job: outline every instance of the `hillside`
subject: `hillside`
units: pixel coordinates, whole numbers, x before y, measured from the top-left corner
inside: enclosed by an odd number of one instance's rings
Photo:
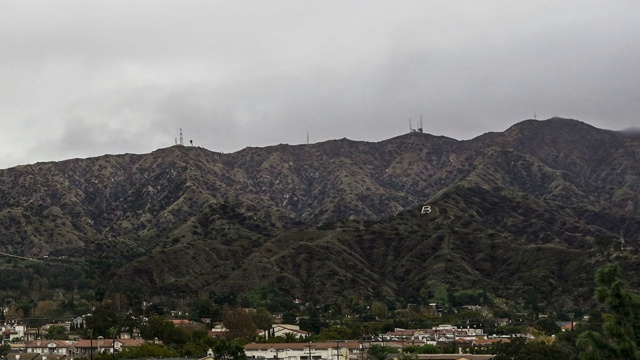
[[[640,139],[631,133],[602,130],[576,120],[554,118],[545,121],[525,120],[500,133],[488,133],[466,142],[416,132],[375,143],[338,140],[308,145],[249,148],[228,155],[196,147],[174,146],[143,155],[127,154],[21,166],[0,171],[0,252],[34,258],[58,259],[83,275],[58,287],[88,289],[98,285],[115,289],[132,288],[152,294],[191,296],[206,290],[248,292],[260,286],[273,286],[296,298],[329,301],[348,292],[365,298],[396,298],[411,302],[430,301],[446,290],[480,289],[517,302],[533,290],[547,307],[571,307],[591,302],[593,268],[613,258],[635,275],[640,275],[637,250],[640,239]],[[18,272],[12,262],[2,263],[0,291],[10,295],[21,281],[55,284],[45,273],[35,277],[23,275],[29,266]],[[433,208],[429,215],[420,212],[425,203]]]

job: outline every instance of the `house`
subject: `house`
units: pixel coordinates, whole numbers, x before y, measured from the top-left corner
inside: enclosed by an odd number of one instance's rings
[[[477,339],[473,341],[472,346],[473,346],[479,349],[486,350],[490,349],[495,343],[504,342],[509,342],[511,341],[507,338],[491,338],[487,339]]]
[[[202,323],[197,322],[184,319],[173,319],[169,320],[171,322],[177,327],[187,330],[206,330],[206,325]]]
[[[488,360],[493,359],[495,355],[491,355],[463,354],[417,354],[417,360]]]
[[[40,357],[34,360],[66,360],[70,359],[69,356],[65,355],[40,355]]]
[[[20,338],[17,332],[11,328],[6,328],[2,333],[2,344],[11,343],[12,340],[16,338]]]
[[[86,321],[85,320],[85,315],[83,315],[75,318],[71,321],[71,325],[76,329],[84,328],[85,326]]]
[[[227,334],[229,330],[226,328],[222,322],[216,322],[215,324],[214,322],[212,329],[208,331],[208,335],[211,337],[217,338],[226,337]]]
[[[563,332],[566,331],[573,331],[574,327],[580,322],[567,321],[567,322],[560,321],[562,322],[558,322],[558,324]]]
[[[11,353],[11,352],[7,354],[6,359],[9,360],[41,360],[41,355],[37,353]]]
[[[2,337],[1,343],[10,343],[16,340],[13,339],[24,340],[27,330],[26,326],[22,324],[16,324],[14,325],[7,325],[0,328],[0,330]]]
[[[311,360],[332,359],[336,358],[356,360],[362,359],[366,352],[365,344],[353,341],[338,341],[334,342],[298,343],[252,343],[244,346],[245,353],[248,359],[271,359],[275,358],[279,359],[296,360]]]
[[[6,358],[6,360],[67,360],[70,358],[66,355],[44,355],[37,353],[9,353]]]
[[[39,329],[37,328],[26,328],[26,330],[24,332],[24,341],[34,341],[38,339],[40,334]]]
[[[442,343],[451,342],[455,340],[460,340],[471,341],[483,335],[483,330],[469,327],[465,328],[459,328],[451,325],[443,324],[441,325],[435,326],[430,329],[414,329],[410,330],[400,329],[396,329],[381,335],[381,340],[387,342],[392,341],[396,341],[415,344],[416,341],[431,345],[435,345]]]
[[[111,354],[112,353],[121,351],[129,347],[136,347],[148,342],[142,339],[106,339],[100,336],[96,339],[87,339],[79,340],[75,345],[75,350],[74,357],[90,358],[92,353],[96,354],[104,352]],[[156,338],[155,343],[159,343]]]
[[[39,340],[25,342],[25,352],[29,354],[36,353],[42,355],[60,355],[71,356],[72,350],[71,352],[72,347],[71,343],[66,341],[60,340]]]
[[[406,340],[410,341],[414,336],[416,331],[414,330],[396,329],[394,330],[382,335],[382,339],[386,341],[399,341]]]
[[[271,329],[267,330],[262,333],[266,339],[279,336],[283,337],[288,336],[285,334],[291,334],[299,339],[308,337],[309,333],[303,330],[300,330],[299,326],[290,324],[274,324]]]
[[[210,347],[207,351],[206,356],[202,358],[198,359],[199,360],[215,360],[214,358],[214,354],[211,348]]]

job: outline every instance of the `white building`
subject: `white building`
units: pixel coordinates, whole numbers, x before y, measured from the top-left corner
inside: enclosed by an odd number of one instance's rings
[[[286,324],[274,324],[271,329],[263,332],[264,337],[267,339],[280,336],[283,337],[287,334],[291,334],[297,338],[306,338],[309,334],[305,331],[300,329],[298,325]]]
[[[0,332],[2,335],[2,343],[11,343],[15,339],[24,339],[26,330],[26,326],[22,324],[17,324],[13,325],[8,325],[0,327]]]
[[[25,353],[37,353],[43,355],[60,355],[71,356],[71,348],[72,346],[70,342],[61,340],[41,340],[39,339],[35,341],[29,341],[25,343]]]
[[[358,360],[362,359],[366,352],[365,344],[353,341],[335,341],[333,342],[299,343],[254,343],[245,345],[244,350],[248,359],[257,359],[298,360]]]

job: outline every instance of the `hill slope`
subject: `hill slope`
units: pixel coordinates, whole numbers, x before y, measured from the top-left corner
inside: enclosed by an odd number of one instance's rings
[[[66,284],[70,288],[99,283],[121,288],[135,286],[152,294],[190,294],[207,289],[246,292],[267,284],[296,297],[327,301],[348,291],[364,297],[395,297],[411,301],[429,301],[440,290],[482,289],[499,296],[520,299],[529,288],[566,306],[587,302],[591,295],[592,268],[613,257],[626,264],[625,268],[639,275],[636,250],[640,237],[640,139],[631,135],[598,129],[580,121],[556,118],[544,121],[525,120],[500,133],[489,133],[465,142],[415,132],[377,143],[357,142],[344,139],[309,145],[250,148],[231,154],[219,154],[195,147],[175,146],[144,155],[119,155],[22,166],[0,171],[0,251],[27,257],[61,257],[86,272],[89,281]],[[434,211],[425,215],[419,211],[427,203]],[[4,283],[4,290],[10,292],[16,281]]]

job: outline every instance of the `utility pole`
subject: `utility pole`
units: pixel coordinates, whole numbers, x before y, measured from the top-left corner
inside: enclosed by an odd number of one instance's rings
[[[308,360],[312,360],[312,356],[311,352],[312,344],[313,343],[309,342],[308,349]]]
[[[90,337],[90,359],[93,360],[93,329],[88,329],[87,331]]]
[[[336,360],[340,360],[339,347],[339,342],[340,341],[336,340]]]
[[[454,353],[458,353],[457,344],[456,334],[456,330],[454,328],[453,333],[453,349]]]
[[[115,341],[116,329],[113,327],[109,329],[110,334],[111,332],[112,338],[112,360],[115,360]]]

